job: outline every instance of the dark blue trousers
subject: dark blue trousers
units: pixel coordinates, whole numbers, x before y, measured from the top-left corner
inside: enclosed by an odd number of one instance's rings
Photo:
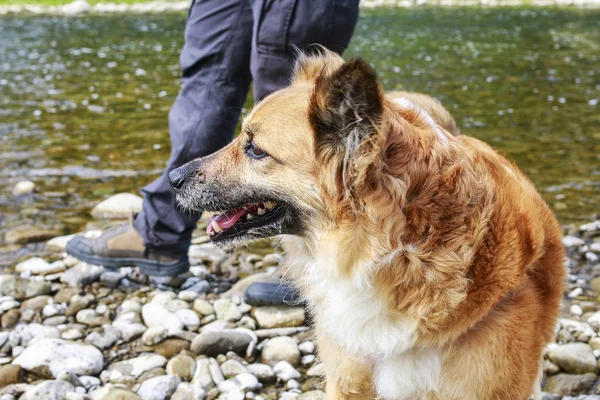
[[[143,209],[136,218],[135,226],[147,246],[169,248],[177,252],[186,251],[199,216],[180,211],[176,206],[173,192],[167,178],[169,172],[189,161],[215,152],[231,141],[243,105],[252,81],[255,102],[288,84],[297,49],[305,49],[312,44],[319,44],[339,53],[343,52],[350,41],[358,16],[358,0],[195,0],[191,7],[185,30],[185,41],[180,58],[183,87],[169,114],[169,126],[172,149],[166,170],[160,177],[142,189],[144,197]]]

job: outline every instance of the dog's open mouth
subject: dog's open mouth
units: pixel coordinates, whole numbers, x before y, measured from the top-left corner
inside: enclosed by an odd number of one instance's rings
[[[206,231],[212,241],[217,241],[242,236],[251,229],[258,228],[277,223],[282,217],[285,211],[282,204],[272,201],[266,201],[247,204],[240,208],[224,212],[215,212],[210,218]]]

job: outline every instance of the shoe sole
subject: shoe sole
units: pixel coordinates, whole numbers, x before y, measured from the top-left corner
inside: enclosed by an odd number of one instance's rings
[[[69,241],[66,248],[67,253],[80,260],[90,264],[99,265],[109,270],[117,270],[122,267],[137,266],[143,274],[152,276],[171,277],[179,275],[189,270],[189,262],[187,256],[170,264],[160,263],[144,259],[132,258],[115,258],[95,256],[81,252],[77,247],[71,246]]]

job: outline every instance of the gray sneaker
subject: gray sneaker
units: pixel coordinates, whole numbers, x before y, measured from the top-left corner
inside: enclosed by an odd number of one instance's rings
[[[78,259],[91,264],[101,265],[108,269],[117,269],[121,267],[132,266],[138,266],[143,274],[154,276],[175,276],[187,272],[189,268],[189,260],[187,254],[178,253],[158,248],[146,248],[141,237],[131,224],[125,224],[109,230],[96,239],[91,239],[80,236],[76,236],[67,243],[66,249],[67,253]]]

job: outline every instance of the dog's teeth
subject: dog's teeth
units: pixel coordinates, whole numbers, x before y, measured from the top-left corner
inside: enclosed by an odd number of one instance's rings
[[[268,201],[264,203],[265,208],[268,209],[273,209],[271,208],[275,207],[276,203],[271,201]]]
[[[260,206],[257,211],[258,216],[259,215],[263,215],[266,211],[264,208],[260,208]]]
[[[215,222],[217,221],[213,221],[212,224],[213,229],[215,233],[219,233],[223,231],[223,229]]]
[[[246,217],[247,220],[251,220],[253,217],[253,215],[249,213],[248,213]]]

